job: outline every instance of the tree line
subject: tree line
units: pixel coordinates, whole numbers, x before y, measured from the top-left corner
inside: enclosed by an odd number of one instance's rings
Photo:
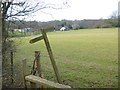
[[[18,21],[20,20],[12,21],[7,21],[9,22],[7,23],[12,22],[10,25],[9,31],[12,32],[13,32],[14,29],[18,29],[31,28],[33,29],[34,34],[38,34],[40,33],[40,29],[43,29],[41,28],[45,29],[50,32],[51,31],[58,31],[61,29],[59,28],[66,27],[70,30],[86,29],[93,28],[109,28],[118,27],[120,26],[118,22],[118,17],[116,16],[112,16],[108,19],[92,19],[76,20],[60,20],[62,21],[58,20],[50,21],[46,22],[34,21]]]

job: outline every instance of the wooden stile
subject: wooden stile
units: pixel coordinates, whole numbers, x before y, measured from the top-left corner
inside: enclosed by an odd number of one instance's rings
[[[62,79],[61,81],[60,77],[57,66],[55,60],[53,56],[52,50],[50,46],[49,41],[47,37],[46,33],[44,29],[41,29],[42,34],[43,35],[36,38],[32,39],[29,41],[31,44],[43,39],[44,39],[45,44],[50,58],[54,71],[57,79],[58,83],[62,83]]]
[[[44,29],[41,29],[42,36],[40,36],[36,38],[32,39],[29,41],[31,44],[43,39],[45,43],[47,49],[51,62],[52,65],[56,76],[57,80],[58,83],[55,83],[51,81],[44,79],[43,80],[42,74],[40,62],[40,52],[39,51],[35,51],[35,61],[37,66],[37,70],[39,75],[39,77],[34,75],[29,75],[25,77],[25,81],[26,80],[30,82],[32,83],[30,84],[38,84],[43,87],[40,88],[53,88],[66,89],[70,89],[71,87],[67,85],[63,85],[62,82],[61,78],[60,77],[56,63],[53,55],[52,50],[50,46],[50,44],[46,33]]]
[[[31,82],[33,82],[44,86],[50,88],[60,88],[58,89],[64,88],[62,89],[68,88],[72,88],[70,86],[57,83],[55,83],[51,81],[49,81],[40,77],[33,75],[29,75],[25,77],[25,79]]]

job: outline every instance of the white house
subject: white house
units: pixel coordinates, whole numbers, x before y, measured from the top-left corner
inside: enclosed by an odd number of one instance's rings
[[[67,27],[63,27],[59,29],[61,30],[59,31],[65,31],[69,29]]]
[[[21,32],[33,32],[33,29],[31,28],[24,28],[22,29],[14,29],[15,32],[18,32],[16,31]]]

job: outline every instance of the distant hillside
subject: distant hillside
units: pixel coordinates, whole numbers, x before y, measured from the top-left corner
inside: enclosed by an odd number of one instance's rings
[[[12,21],[10,30],[15,29],[31,28],[33,29],[33,31],[37,33],[40,32],[41,27],[42,28],[47,28],[49,32],[50,31],[55,31],[53,30],[59,31],[61,27],[68,27],[69,30],[73,29],[74,30],[82,29],[91,28],[108,28],[115,27],[119,26],[117,24],[117,20],[111,19],[85,19],[83,20],[60,20],[62,21],[57,20],[46,22],[30,21]]]

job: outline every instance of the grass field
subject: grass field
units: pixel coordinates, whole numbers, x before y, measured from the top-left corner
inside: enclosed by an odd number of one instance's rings
[[[116,28],[113,28],[109,29],[86,29],[78,30],[74,31],[74,30],[62,32],[52,32],[48,33],[49,40],[51,45],[56,62],[60,73],[60,75],[65,85],[66,84],[71,86],[74,88],[90,88],[92,87],[97,88],[101,87],[102,88],[106,87],[104,88],[118,87],[118,39],[117,30]],[[51,63],[49,59],[47,51],[45,46],[44,41],[40,41],[34,44],[29,44],[29,40],[33,38],[39,36],[37,35],[38,36],[33,36],[18,38],[14,39],[16,40],[17,48],[18,48],[16,53],[14,63],[20,67],[23,59],[26,58],[27,60],[28,74],[32,68],[32,63],[34,59],[34,51],[39,50],[41,51],[41,59],[42,67],[44,74],[45,78],[52,81],[56,81],[56,80]]]

